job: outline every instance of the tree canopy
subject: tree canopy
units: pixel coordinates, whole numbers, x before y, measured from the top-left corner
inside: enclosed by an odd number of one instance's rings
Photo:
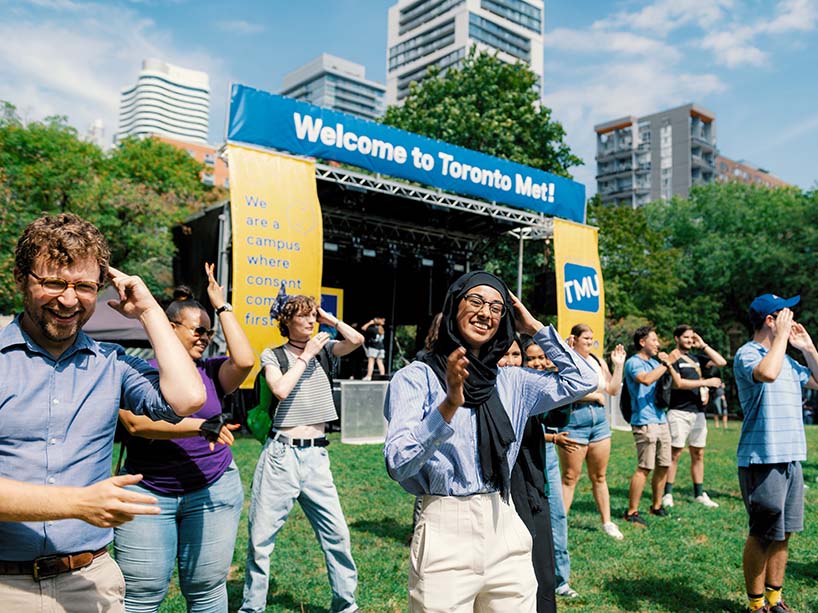
[[[175,251],[169,229],[214,195],[198,179],[203,167],[183,151],[155,139],[129,140],[107,154],[94,144],[82,140],[62,116],[50,117],[23,125],[12,104],[0,101],[0,312],[10,313],[21,305],[13,281],[14,251],[16,242],[26,225],[46,213],[74,212],[98,226],[108,240],[112,253],[112,264],[130,273],[142,276],[153,291],[161,295],[172,282],[171,265]]]

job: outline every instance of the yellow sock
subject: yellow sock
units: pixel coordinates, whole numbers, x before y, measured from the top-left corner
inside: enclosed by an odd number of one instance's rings
[[[767,601],[770,606],[773,606],[779,603],[781,599],[782,587],[777,587],[765,586],[765,596]]]
[[[748,605],[749,611],[755,611],[762,608],[765,603],[765,598],[763,594],[748,594]]]

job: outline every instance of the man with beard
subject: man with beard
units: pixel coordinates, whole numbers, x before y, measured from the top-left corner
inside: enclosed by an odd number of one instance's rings
[[[111,470],[114,431],[120,407],[151,417],[176,422],[200,409],[206,393],[196,370],[160,307],[141,280],[108,267],[110,251],[98,228],[72,213],[39,218],[25,229],[16,246],[14,275],[25,309],[0,334],[0,525],[0,601],[9,610],[123,611],[124,584],[121,573],[107,553],[113,528],[138,514],[156,514],[155,498],[123,489],[141,479],[140,475],[107,478]],[[93,341],[80,330],[94,312],[98,292],[107,277],[118,290],[120,300],[108,303],[124,316],[140,320],[155,348],[158,370],[139,358],[127,356],[121,346]]]
[[[672,367],[679,375],[671,391],[667,417],[671,435],[672,461],[669,468],[662,501],[663,507],[674,507],[673,490],[679,459],[683,452],[685,445],[689,445],[694,501],[708,508],[717,508],[719,503],[713,502],[704,490],[704,450],[707,438],[707,424],[705,410],[708,403],[708,387],[719,387],[722,381],[717,377],[703,378],[703,369],[720,368],[726,365],[726,360],[714,349],[705,343],[690,325],[680,324],[674,331],[676,349],[671,353]],[[691,353],[691,349],[700,349],[701,354]]]

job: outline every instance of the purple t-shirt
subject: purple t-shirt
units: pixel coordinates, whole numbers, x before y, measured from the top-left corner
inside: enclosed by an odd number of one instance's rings
[[[128,473],[144,475],[141,485],[160,494],[180,494],[194,491],[210,485],[220,478],[232,461],[230,446],[217,444],[214,451],[210,450],[208,441],[202,437],[184,438],[168,440],[154,440],[133,436],[128,439],[125,466]],[[218,380],[218,370],[228,357],[222,356],[198,361],[197,367],[206,389],[207,397],[205,405],[191,417],[207,419],[221,413],[224,393]]]

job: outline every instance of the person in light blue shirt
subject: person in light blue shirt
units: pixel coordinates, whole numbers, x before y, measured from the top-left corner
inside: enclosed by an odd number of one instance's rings
[[[176,422],[198,410],[205,401],[205,390],[197,371],[173,331],[163,311],[140,279],[108,267],[110,252],[104,238],[93,225],[70,213],[40,218],[28,226],[16,245],[14,278],[23,296],[23,311],[0,334],[0,507],[0,601],[10,611],[43,610],[56,604],[63,610],[86,611],[96,610],[121,611],[124,586],[121,573],[107,554],[113,528],[139,514],[157,514],[154,497],[127,491],[124,486],[137,483],[142,476],[132,475],[110,478],[115,425],[120,407],[148,417]],[[121,300],[108,303],[125,316],[141,320],[156,351],[158,369],[137,358],[130,357],[117,345],[95,342],[80,330],[94,312],[98,292],[107,277],[117,289]]]
[[[801,300],[799,296],[787,299],[771,294],[763,294],[750,304],[749,315],[754,332],[753,338],[738,350],[734,359],[734,373],[744,417],[737,452],[739,481],[749,520],[749,532],[743,552],[743,567],[749,612],[785,613],[790,610],[783,602],[781,596],[788,554],[788,544],[791,533],[802,531],[804,512],[802,461],[806,460],[806,444],[802,415],[802,388],[818,389],[818,352],[810,336],[802,325],[794,321],[791,309]],[[804,367],[786,354],[788,345],[801,352],[808,366]]]
[[[529,415],[545,412],[578,399],[596,387],[597,379],[592,367],[566,346],[553,327],[543,327],[509,291],[500,279],[483,271],[467,273],[454,282],[445,297],[441,326],[432,353],[398,371],[390,383],[384,410],[388,425],[384,454],[388,473],[409,493],[423,497],[420,519],[413,536],[410,555],[409,611],[534,611],[536,584],[531,559],[531,536],[509,501],[510,468],[517,458],[522,433]],[[536,372],[525,369],[497,369],[498,362],[512,343],[515,321],[518,331],[532,335],[560,372]]]
[[[651,472],[652,503],[649,514],[662,517],[668,514],[661,504],[668,468],[671,463],[671,439],[665,411],[657,407],[655,399],[655,389],[660,378],[671,370],[667,362],[667,354],[659,351],[660,343],[655,330],[648,325],[637,329],[634,334],[634,346],[637,352],[626,361],[624,369],[624,382],[628,387],[631,399],[631,425],[637,452],[637,467],[631,479],[629,489],[629,506],[624,516],[625,520],[635,525],[644,527],[648,524],[639,514],[638,509],[644,487]]]

